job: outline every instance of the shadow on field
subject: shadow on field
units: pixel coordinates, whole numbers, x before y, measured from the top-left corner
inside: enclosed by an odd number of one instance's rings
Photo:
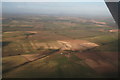
[[[11,43],[10,41],[6,41],[4,42],[0,42],[0,45],[2,45],[2,47],[6,46]]]

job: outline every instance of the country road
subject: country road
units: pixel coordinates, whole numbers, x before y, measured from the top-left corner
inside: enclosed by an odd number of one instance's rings
[[[5,70],[1,72],[3,73],[3,74],[13,70],[20,67],[30,63],[39,59],[41,59],[47,57],[47,56],[57,52],[59,52],[59,48],[58,50],[54,50],[47,52],[42,53],[45,55],[38,54],[34,54],[22,55],[21,56],[25,58],[27,61],[23,63],[13,67]]]

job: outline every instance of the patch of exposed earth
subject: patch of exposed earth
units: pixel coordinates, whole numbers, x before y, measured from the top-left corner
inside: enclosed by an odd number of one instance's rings
[[[55,41],[43,43],[32,43],[31,41],[31,45],[35,48],[35,46],[38,48],[51,49],[55,49],[68,50],[76,51],[77,50],[81,51],[93,48],[99,46],[98,44],[83,40],[60,40],[62,41],[58,40],[60,41]]]

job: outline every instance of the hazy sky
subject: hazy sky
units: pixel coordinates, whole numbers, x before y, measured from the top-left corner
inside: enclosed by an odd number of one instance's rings
[[[103,1],[110,2],[116,2],[120,1],[120,0],[1,0],[4,2],[105,2]]]
[[[19,14],[17,13],[22,14],[56,14],[60,15],[58,14],[65,15],[87,15],[91,16],[89,15],[94,16],[92,15],[99,16],[97,15],[102,16],[109,16],[111,15],[105,3],[103,2],[3,2],[2,6],[3,12],[4,13],[12,13],[10,14],[14,13],[15,15],[15,13]]]
[[[104,0],[3,0],[1,1],[8,2],[104,2]]]

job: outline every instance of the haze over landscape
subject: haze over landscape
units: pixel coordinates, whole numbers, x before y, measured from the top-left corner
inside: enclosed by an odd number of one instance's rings
[[[75,16],[111,16],[111,15],[105,3],[101,2],[86,2],[88,3],[82,2],[4,2],[3,5],[3,13],[14,14],[42,14],[57,15],[63,15],[68,16],[66,15]]]

